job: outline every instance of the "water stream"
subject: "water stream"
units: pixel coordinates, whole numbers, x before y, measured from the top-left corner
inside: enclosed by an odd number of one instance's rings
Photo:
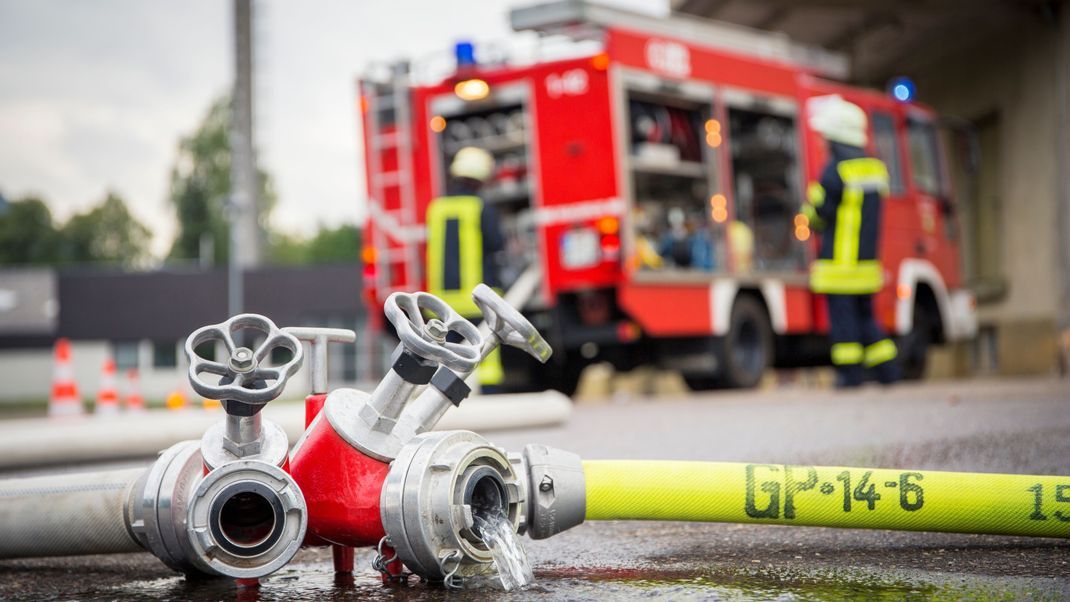
[[[532,569],[525,551],[507,516],[500,511],[494,512],[480,512],[475,517],[475,527],[490,551],[502,585],[506,591],[523,588],[534,581]]]

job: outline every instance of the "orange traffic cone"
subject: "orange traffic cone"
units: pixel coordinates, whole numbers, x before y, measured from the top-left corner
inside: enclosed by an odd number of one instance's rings
[[[204,398],[202,402],[202,408],[209,411],[214,410],[221,409],[222,405],[219,400]]]
[[[186,397],[180,389],[176,389],[168,395],[165,402],[167,409],[174,411],[185,409],[187,402]]]
[[[138,370],[132,368],[127,371],[127,383],[125,401],[125,410],[128,412],[141,412],[145,410],[145,401],[141,393]]]
[[[70,343],[68,339],[63,338],[56,340],[55,349],[55,359],[52,389],[49,402],[49,415],[54,417],[80,415],[84,410],[73,375]]]
[[[100,384],[95,404],[95,414],[110,415],[118,413],[119,409],[119,398],[116,386],[116,367],[114,361],[109,358],[104,363],[102,369]]]

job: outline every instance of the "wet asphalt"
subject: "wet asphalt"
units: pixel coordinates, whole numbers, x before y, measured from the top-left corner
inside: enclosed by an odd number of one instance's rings
[[[487,586],[453,593],[411,580],[407,586],[383,587],[370,565],[370,550],[358,554],[356,575],[336,580],[326,550],[305,549],[289,567],[267,578],[259,589],[240,589],[228,580],[191,581],[172,573],[149,554],[0,561],[0,599],[105,600],[161,599],[184,600],[398,599],[415,600],[563,599],[786,600],[1070,599],[1070,540],[752,525],[645,522],[591,522],[547,540],[525,542],[535,569],[535,586],[508,594]],[[1036,379],[933,383],[847,393],[792,388],[753,393],[723,392],[657,399],[623,398],[578,406],[572,419],[563,427],[487,434],[494,442],[514,451],[533,441],[572,450],[587,458],[682,459],[1070,475],[1070,380]]]

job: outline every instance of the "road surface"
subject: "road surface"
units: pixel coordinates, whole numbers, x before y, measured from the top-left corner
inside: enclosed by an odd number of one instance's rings
[[[0,561],[0,599],[264,599],[487,599],[637,599],[914,599],[945,598],[1070,599],[1070,540],[772,526],[648,522],[589,523],[545,541],[525,541],[535,568],[536,586],[510,596],[486,587],[453,594],[415,581],[405,588],[383,588],[370,567],[371,553],[358,554],[358,572],[352,579],[336,580],[330,571],[329,555],[322,550],[304,550],[290,566],[267,579],[259,590],[237,590],[230,581],[191,582],[173,574],[148,554],[80,558]],[[641,398],[579,405],[571,421],[564,427],[493,434],[492,440],[512,450],[534,441],[569,449],[587,458],[680,459],[1070,475],[1070,380],[991,380],[908,385],[849,394],[803,389],[785,389],[753,393],[723,392],[654,400]]]

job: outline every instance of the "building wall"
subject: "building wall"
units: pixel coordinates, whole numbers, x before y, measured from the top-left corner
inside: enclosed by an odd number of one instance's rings
[[[0,404],[21,402],[42,401],[49,397],[54,367],[52,349],[0,350]],[[191,404],[201,404],[201,398],[194,394],[188,383],[187,370],[188,364],[183,353],[179,350],[177,367],[169,368],[157,368],[153,366],[153,345],[150,340],[138,341],[138,367],[141,395],[151,403],[160,403],[173,391],[180,390]],[[112,356],[112,343],[105,341],[74,341],[71,346],[73,374],[81,396],[89,404],[95,398],[100,384],[101,370],[105,361]],[[310,375],[307,355],[301,368],[290,380],[280,399],[296,401],[307,395]],[[341,356],[335,352],[331,360],[331,387],[356,387],[370,391],[367,381],[359,382],[343,380],[339,367]],[[125,372],[117,373],[117,383],[120,396],[125,396],[127,389]],[[223,352],[219,348],[217,357]]]
[[[58,336],[71,339],[75,380],[84,399],[91,400],[97,395],[103,363],[113,354],[119,369],[118,379],[120,394],[125,393],[126,367],[138,367],[142,395],[151,402],[160,401],[177,388],[193,399],[187,380],[183,343],[190,332],[203,325],[226,319],[226,278],[222,270],[167,269],[145,273],[126,273],[108,270],[74,269],[58,273],[47,270],[5,270],[0,273],[0,403],[43,401],[50,395],[53,367],[51,346]],[[265,268],[245,273],[246,310],[270,317],[276,324],[350,328],[365,336],[360,267],[356,263],[318,266]],[[364,345],[351,346],[331,345],[329,370],[333,387],[351,385],[370,376],[371,364]],[[300,400],[308,388],[307,372],[302,371],[291,380],[284,396]],[[174,352],[161,355],[174,364],[156,366],[154,346]]]
[[[8,349],[0,350],[0,402],[24,401],[47,398],[51,387],[52,369],[52,349],[44,348],[42,349]]]
[[[998,372],[1005,374],[1043,373],[1053,370],[1058,362],[1056,345],[1062,281],[1066,276],[1057,251],[1069,235],[1060,222],[1060,176],[1070,166],[1060,165],[1057,156],[1062,115],[1058,109],[1058,70],[1066,68],[1067,20],[1065,14],[1061,28],[1035,20],[1022,31],[998,36],[949,59],[931,65],[917,78],[920,99],[934,106],[943,114],[978,122],[998,115],[1000,148],[998,193],[1002,209],[998,218],[1000,240],[979,240],[979,244],[1000,244],[1000,257],[1007,288],[1002,296],[979,305],[980,321],[991,341],[981,340],[980,345],[994,346]]]

